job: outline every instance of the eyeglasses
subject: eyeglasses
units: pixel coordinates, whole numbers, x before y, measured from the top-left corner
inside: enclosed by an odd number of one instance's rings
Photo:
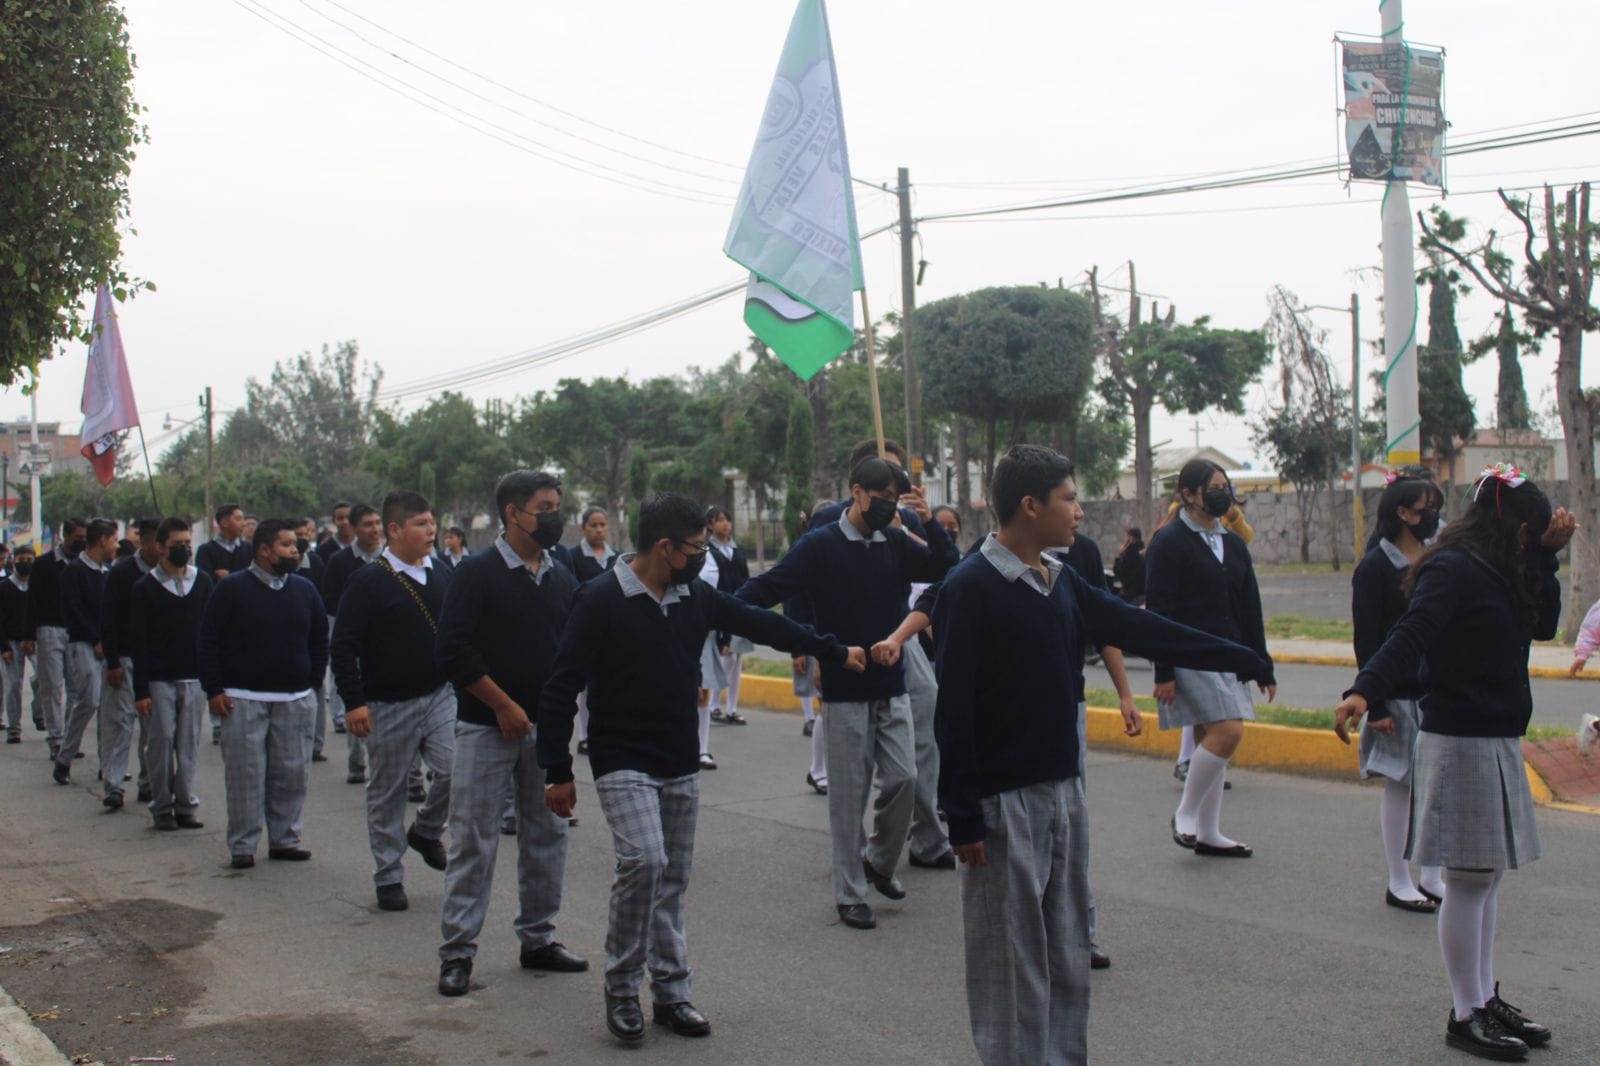
[[[673,542],[687,555],[692,557],[706,554],[708,550],[708,544],[704,542],[697,543],[683,540]]]

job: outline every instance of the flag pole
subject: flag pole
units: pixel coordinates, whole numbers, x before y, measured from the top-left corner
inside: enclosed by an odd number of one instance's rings
[[[878,456],[882,458],[886,457],[886,444],[878,380],[876,368],[874,327],[868,306],[867,293],[864,286],[860,291],[866,342],[869,385],[873,414]]]
[[[153,517],[160,518],[162,514],[154,483],[150,462],[141,423],[137,428],[142,452],[147,471],[147,480],[150,490],[155,511]]]

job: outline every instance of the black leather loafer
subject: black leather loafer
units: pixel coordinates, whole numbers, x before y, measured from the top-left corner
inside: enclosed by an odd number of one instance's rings
[[[154,816],[154,829],[158,831],[177,831],[179,827],[176,820],[172,814],[163,814]]]
[[[955,870],[957,865],[953,851],[946,851],[936,858],[929,860],[921,859],[913,853],[909,856],[909,864],[914,867],[930,869]]]
[[[1194,847],[1195,854],[1205,856],[1232,858],[1250,858],[1253,854],[1253,849],[1243,844],[1237,843],[1228,847],[1220,847],[1197,841]]]
[[[1527,1043],[1511,1034],[1484,1008],[1476,1008],[1467,1020],[1456,1020],[1453,1010],[1447,1023],[1446,1043],[1450,1046],[1484,1058],[1500,1061],[1525,1061],[1528,1050]]]
[[[269,848],[268,859],[280,861],[303,862],[311,859],[312,853],[308,850],[296,847],[290,848]]]
[[[667,1026],[675,1034],[688,1037],[702,1037],[710,1034],[711,1028],[709,1020],[688,1001],[668,1004],[657,1003],[653,1004],[653,1020],[655,1024]]]
[[[253,855],[235,855],[231,857],[231,868],[236,869],[249,869],[254,867],[255,863],[255,859]]]
[[[376,886],[376,893],[377,904],[380,910],[389,911],[404,911],[408,909],[408,900],[402,884],[396,883]]]
[[[892,900],[899,900],[904,899],[907,893],[897,880],[891,876],[885,876],[874,869],[869,862],[863,860],[863,870],[867,879],[879,893]]]
[[[365,771],[351,771],[347,773],[347,783],[354,785],[361,785],[366,783],[367,779]]]
[[[588,960],[570,951],[558,942],[553,942],[538,948],[522,947],[520,954],[521,968],[570,973],[587,971],[589,967]]]
[[[1090,962],[1091,970],[1101,970],[1110,968],[1111,964],[1110,956],[1095,943],[1091,941],[1089,946]]]
[[[1499,985],[1498,980],[1495,985],[1494,994],[1483,1008],[1492,1016],[1512,1035],[1520,1039],[1531,1047],[1542,1046],[1550,1042],[1552,1035],[1550,1028],[1527,1019],[1518,1008],[1504,1001],[1499,995]]]
[[[52,771],[52,777],[55,782],[60,785],[70,785],[71,781],[70,776],[70,770],[68,766],[57,762]]]
[[[189,830],[196,830],[204,828],[204,823],[195,818],[191,815],[176,815],[174,820],[178,828]]]
[[[824,796],[828,795],[829,787],[826,783],[819,783],[812,774],[808,772],[805,779],[806,783],[817,793]]]
[[[427,838],[419,834],[414,824],[408,828],[406,839],[408,846],[419,854],[428,866],[436,870],[445,871],[447,864],[447,851],[440,840]]]
[[[607,1028],[617,1039],[629,1043],[636,1043],[644,1038],[644,1025],[642,1011],[637,997],[615,997],[607,993],[605,997],[605,1017]]]
[[[1426,898],[1414,901],[1404,900],[1396,896],[1392,891],[1386,889],[1385,901],[1388,906],[1414,913],[1433,914],[1437,912],[1438,903]]]
[[[112,811],[117,811],[123,809],[124,805],[124,795],[120,792],[111,792],[104,797],[101,802],[103,806]]]
[[[1191,850],[1195,849],[1197,842],[1195,835],[1182,833],[1176,829],[1175,815],[1171,819],[1171,828],[1173,841],[1181,847]]]
[[[151,788],[148,785],[137,789],[137,802],[142,803],[149,803],[153,795]]]
[[[837,911],[843,924],[851,928],[862,930],[876,929],[876,921],[870,906],[864,903],[855,904],[837,904]]]
[[[469,958],[442,960],[437,987],[440,995],[453,997],[465,995],[469,991],[473,960]]]
[[[1443,895],[1434,893],[1424,886],[1418,885],[1418,891],[1428,899],[1437,904],[1443,903]]]

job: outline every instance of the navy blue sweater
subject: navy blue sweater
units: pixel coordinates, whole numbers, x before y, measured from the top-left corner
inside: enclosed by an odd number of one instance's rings
[[[214,576],[216,571],[225,571],[230,575],[247,569],[254,559],[254,548],[248,539],[242,538],[231,551],[218,540],[212,540],[200,545],[195,554],[195,565],[200,569]]]
[[[198,640],[199,677],[206,695],[211,698],[228,688],[273,692],[295,692],[320,687],[327,667],[328,643],[327,617],[315,588],[308,579],[290,574],[282,589],[273,590],[248,569],[218,581],[204,609]]]
[[[985,839],[980,799],[1030,785],[1079,775],[1077,717],[1085,642],[1090,639],[1154,659],[1196,669],[1233,670],[1250,679],[1270,674],[1270,664],[1246,647],[1167,620],[1084,583],[1071,568],[1063,568],[1048,597],[1021,579],[1008,582],[985,556],[972,553],[944,581],[933,612],[938,688],[935,728],[941,763],[938,792],[953,845]]]
[[[70,562],[57,550],[51,550],[37,557],[30,579],[28,592],[31,612],[31,624],[36,629],[41,626],[64,627],[65,623],[61,612],[60,589],[60,574]]]
[[[649,594],[626,596],[615,573],[583,585],[560,647],[556,667],[537,708],[537,754],[552,784],[573,780],[569,742],[578,694],[588,687],[590,765],[596,777],[624,768],[666,778],[698,773],[698,697],[701,649],[709,632],[730,632],[790,653],[818,656],[827,666],[843,664],[848,650],[837,641],[792,622],[778,613],[752,607],[696,579],[689,584],[690,594],[663,610]]]
[[[0,631],[6,640],[17,642],[35,640],[35,632],[31,621],[28,591],[20,588],[8,577],[0,581]]]
[[[852,499],[846,499],[825,505],[811,515],[808,526],[808,531],[836,525],[842,516],[852,505]],[[917,513],[909,508],[901,507],[899,513],[904,527],[925,540],[927,539],[924,525]]]
[[[356,553],[353,547],[346,547],[335,552],[327,562],[320,581],[319,589],[327,614],[337,617],[343,591],[354,573],[367,564],[366,559]]]
[[[69,642],[101,643],[101,611],[107,572],[89,561],[86,555],[81,555],[61,571],[60,579],[62,623],[66,626]]]
[[[1556,576],[1559,565],[1555,552],[1541,546],[1530,553],[1526,564],[1538,583],[1538,618],[1531,627],[1515,615],[1508,578],[1491,564],[1462,550],[1444,550],[1426,560],[1418,570],[1409,607],[1359,673],[1350,691],[1362,695],[1372,707],[1411,683],[1422,666],[1425,690],[1420,700],[1423,731],[1453,736],[1516,737],[1525,734],[1533,706],[1527,667],[1531,640],[1554,638],[1559,621],[1561,592]]]
[[[144,575],[134,584],[130,594],[131,638],[130,652],[134,662],[133,680],[135,699],[149,698],[151,681],[172,682],[199,679],[199,631],[206,606],[215,587],[214,578],[198,567],[195,579],[181,598],[159,584],[153,573]]]
[[[1352,611],[1354,652],[1358,668],[1364,666],[1381,646],[1389,631],[1405,612],[1408,603],[1402,586],[1410,568],[1396,568],[1385,551],[1380,546],[1366,553],[1352,575]],[[1388,696],[1395,699],[1418,700],[1426,689],[1419,676],[1390,690]],[[1375,721],[1388,719],[1391,715],[1384,702],[1369,706],[1369,719]]]
[[[347,709],[365,706],[371,701],[396,702],[428,695],[442,686],[446,680],[434,655],[435,635],[449,581],[442,566],[433,566],[426,584],[419,584],[407,574],[395,572],[381,560],[354,571],[345,587],[333,632],[330,660],[338,692]]]
[[[852,542],[837,523],[812,531],[797,541],[775,567],[749,580],[736,594],[739,599],[765,608],[803,595],[796,603],[809,601],[809,617],[800,617],[820,631],[833,634],[843,645],[869,647],[893,633],[905,616],[912,582],[938,582],[959,557],[939,522],[926,526],[928,544],[925,548],[894,527],[884,529],[884,542]],[[826,702],[858,702],[883,700],[906,692],[903,661],[886,668],[870,662],[864,675],[844,670],[841,662],[821,664],[823,697]]]
[[[542,690],[550,674],[578,585],[573,573],[546,553],[543,579],[536,585],[526,571],[510,569],[494,544],[469,554],[451,575],[442,608],[435,646],[438,667],[456,688],[458,720],[480,725],[497,725],[494,711],[466,690],[468,686],[487,675],[532,719]]]
[[[99,626],[104,657],[108,666],[115,666],[121,658],[132,656],[130,619],[131,595],[133,585],[147,573],[135,555],[115,562],[105,579]]]
[[[1248,646],[1270,663],[1258,586],[1248,548],[1236,533],[1223,531],[1224,554],[1221,563],[1201,536],[1192,530],[1177,516],[1153,535],[1146,553],[1146,608],[1175,621]],[[1158,659],[1154,663],[1154,676],[1157,684],[1173,680],[1172,664]],[[1258,681],[1264,685],[1276,685],[1275,676],[1270,672]],[[1195,669],[1216,671],[1218,667],[1200,666]]]

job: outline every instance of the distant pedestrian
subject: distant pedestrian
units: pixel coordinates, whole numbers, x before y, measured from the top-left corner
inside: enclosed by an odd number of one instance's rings
[[[377,508],[363,503],[347,507],[348,527],[354,535],[349,545],[334,552],[327,562],[320,589],[322,601],[329,617],[331,630],[336,632],[338,614],[344,588],[351,577],[358,569],[377,560],[383,551],[383,523]],[[336,689],[331,689],[329,699],[335,730],[347,736],[347,784],[359,785],[367,782],[367,757],[364,739],[347,731],[345,704]]]
[[[11,744],[21,743],[22,701],[23,678],[33,644],[34,633],[30,623],[28,599],[29,582],[35,563],[35,553],[31,545],[22,544],[12,554],[10,571],[4,579],[0,579],[0,622],[1,652],[3,688],[0,692],[6,726],[6,743]]]
[[[216,536],[200,546],[196,554],[196,564],[209,572],[214,579],[219,581],[231,574],[243,571],[249,567],[253,558],[252,540],[245,537],[245,513],[239,504],[224,504],[215,511]]]
[[[87,523],[84,549],[60,573],[61,611],[67,632],[66,678],[67,702],[60,748],[56,756],[53,777],[58,784],[70,785],[70,770],[88,726],[97,719],[103,676],[103,652],[101,634],[101,608],[107,574],[116,542],[116,523],[99,517]]]
[[[133,585],[157,565],[163,555],[157,536],[161,520],[146,517],[134,523],[139,549],[132,555],[113,564],[106,578],[100,625],[105,673],[101,694],[99,718],[104,804],[115,811],[123,808],[124,778],[131,750],[136,752],[138,801],[149,802],[150,794],[145,749],[148,728],[135,709],[132,596]]]
[[[30,627],[34,632],[31,646],[24,641],[24,652],[34,655],[33,717],[36,728],[46,732],[50,759],[55,760],[60,746],[63,730],[68,633],[62,615],[60,576],[65,569],[86,547],[85,520],[68,517],[61,525],[58,546],[38,557],[28,584]]]

